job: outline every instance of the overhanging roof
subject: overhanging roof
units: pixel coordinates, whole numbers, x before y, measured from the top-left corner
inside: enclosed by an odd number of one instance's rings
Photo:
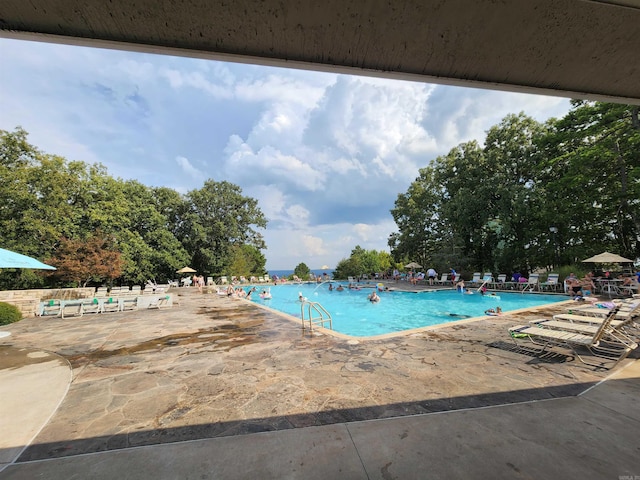
[[[547,94],[578,98],[640,104],[640,0],[595,1],[575,0],[358,0],[354,1],[336,0],[310,1],[294,0],[175,0],[171,2],[154,0],[3,0],[0,4],[0,36],[13,38],[85,45],[299,68],[336,71],[448,84]]]

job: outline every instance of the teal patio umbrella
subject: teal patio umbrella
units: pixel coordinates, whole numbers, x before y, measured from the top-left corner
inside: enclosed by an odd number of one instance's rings
[[[55,267],[45,264],[31,257],[8,250],[0,248],[0,268],[40,269],[47,270],[56,270]]]

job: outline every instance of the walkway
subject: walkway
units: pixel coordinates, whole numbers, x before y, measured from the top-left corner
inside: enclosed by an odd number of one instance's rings
[[[301,335],[298,325],[240,302],[191,294],[182,296],[181,305],[170,310],[132,312],[77,319],[29,319],[7,327],[13,335],[0,341],[0,385],[13,384],[1,394],[0,419],[15,417],[36,436],[13,429],[12,447],[2,449],[2,460],[9,464],[28,443],[28,448],[0,474],[0,479],[29,478],[222,478],[465,478],[613,478],[640,475],[640,394],[640,360],[627,358],[614,372],[594,371],[563,355],[545,359],[507,347],[506,326],[524,318],[495,318],[392,339],[354,342],[325,336]],[[24,358],[46,358],[49,374],[23,375],[35,366]],[[59,409],[49,396],[21,392],[55,392],[63,399]],[[55,409],[54,416],[33,417],[27,413]],[[73,370],[73,380],[69,386],[69,365]]]

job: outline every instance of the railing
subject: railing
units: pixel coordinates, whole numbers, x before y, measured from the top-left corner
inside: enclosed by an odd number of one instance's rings
[[[305,327],[305,321],[309,321],[309,329],[312,330],[314,324],[325,328],[325,322],[329,324],[329,329],[332,329],[332,318],[329,312],[318,302],[311,302],[307,300],[303,300],[301,304],[301,317],[303,330]],[[305,307],[307,315],[305,319]]]

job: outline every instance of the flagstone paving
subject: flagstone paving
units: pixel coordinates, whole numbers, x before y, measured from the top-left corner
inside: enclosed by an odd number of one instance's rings
[[[515,349],[506,331],[511,325],[566,310],[567,305],[461,323],[390,338],[368,340],[343,338],[301,329],[301,323],[243,301],[183,288],[178,290],[179,304],[170,309],[137,311],[84,316],[79,318],[29,318],[3,328],[13,334],[0,340],[0,349],[29,349],[49,351],[67,359],[74,375],[68,393],[54,415],[18,460],[24,461],[168,442],[278,430],[577,395],[611,373],[583,365],[567,351],[541,357],[536,349]]]

